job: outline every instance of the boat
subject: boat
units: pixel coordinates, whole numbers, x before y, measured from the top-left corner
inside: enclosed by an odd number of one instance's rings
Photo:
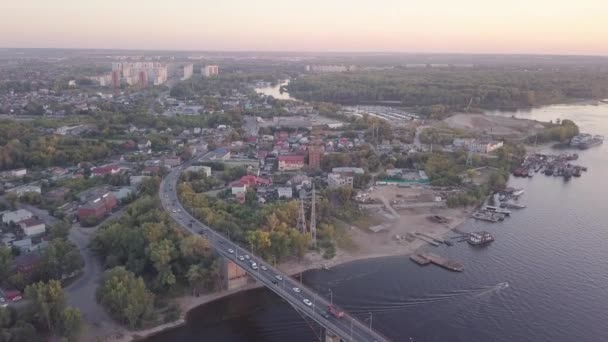
[[[490,213],[484,212],[476,212],[471,216],[474,218],[478,220],[481,220],[490,222],[494,223],[499,222],[499,218],[494,215]]]
[[[522,195],[526,191],[523,189],[518,189],[513,192],[513,197],[517,197],[516,198]]]
[[[502,208],[521,209],[526,208],[526,206],[521,204],[516,203],[509,201],[508,201],[500,204],[501,209]]]
[[[493,236],[488,232],[484,231],[480,231],[482,232],[476,232],[470,233],[467,242],[472,245],[477,246],[484,245],[493,242],[494,240]]]
[[[510,216],[511,212],[507,210],[503,209],[493,206],[485,206],[483,210],[490,212],[492,212],[502,214],[506,216]]]

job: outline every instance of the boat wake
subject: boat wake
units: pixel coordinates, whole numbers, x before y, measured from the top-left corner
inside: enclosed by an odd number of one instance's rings
[[[435,304],[460,298],[465,298],[478,299],[483,297],[501,292],[509,287],[509,282],[502,282],[493,286],[489,286],[473,289],[468,289],[456,290],[448,293],[444,293],[426,296],[421,298],[413,298],[403,301],[389,301],[370,303],[365,310],[348,310],[354,314],[364,314],[370,312],[377,314],[396,312],[418,306],[422,305]]]

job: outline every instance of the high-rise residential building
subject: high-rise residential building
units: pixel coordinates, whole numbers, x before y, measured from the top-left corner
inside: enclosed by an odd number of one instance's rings
[[[202,75],[205,77],[209,77],[220,74],[219,73],[219,67],[216,65],[207,65],[202,68]]]
[[[111,84],[113,88],[119,88],[121,84],[121,78],[120,71],[118,70],[113,70],[111,74]]]
[[[188,64],[183,67],[183,75],[182,80],[186,80],[192,77],[193,73],[193,64]]]
[[[148,84],[148,76],[146,71],[144,70],[140,70],[138,74],[138,78],[137,82],[139,86],[144,87],[146,87]]]
[[[311,145],[308,149],[308,160],[309,168],[315,170],[316,170],[320,169],[321,165],[321,161],[324,150],[324,146],[320,145]]]
[[[167,81],[168,75],[167,66],[164,64],[156,62],[114,62],[112,65],[111,82],[113,87],[119,87],[121,82],[124,82],[130,85],[136,85],[144,86],[149,84],[160,85]]]

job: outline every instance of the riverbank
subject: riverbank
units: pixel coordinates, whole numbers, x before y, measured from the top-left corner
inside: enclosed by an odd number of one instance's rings
[[[330,260],[325,260],[320,254],[308,254],[301,260],[293,260],[278,265],[279,269],[293,276],[314,269],[320,269],[326,266],[330,268],[358,261],[397,256],[406,256],[416,252],[420,248],[428,244],[420,239],[407,243],[398,243],[393,237],[394,231],[378,233],[367,232],[361,229],[353,228],[350,235],[358,243],[365,242],[365,245],[355,250],[349,251],[339,248],[335,257]],[[99,338],[99,334],[93,339],[82,338],[83,341],[125,342],[141,340],[171,329],[177,328],[186,324],[189,312],[196,308],[235,294],[262,287],[261,284],[253,283],[237,289],[216,292],[199,296],[185,296],[175,299],[180,307],[182,314],[178,320],[147,329],[135,331],[130,331],[125,328],[119,328],[106,334],[104,338]],[[460,213],[457,218],[452,217],[451,221],[444,225],[432,223],[425,218],[423,222],[415,219],[416,215],[402,215],[402,217],[410,218],[409,225],[403,226],[404,221],[400,219],[395,228],[401,230],[405,227],[416,227],[417,231],[424,232],[436,237],[442,237],[466,222],[472,209],[467,207],[466,209],[444,209]]]

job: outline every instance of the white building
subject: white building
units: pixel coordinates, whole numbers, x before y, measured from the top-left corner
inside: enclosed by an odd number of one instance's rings
[[[188,64],[183,67],[183,75],[182,80],[186,80],[192,77],[193,73],[193,64]]]
[[[26,193],[30,192],[34,192],[40,194],[41,194],[41,187],[37,185],[23,185],[11,189],[6,192],[14,193],[19,197],[23,196]]]
[[[453,142],[454,148],[459,149],[464,149],[471,152],[478,153],[489,153],[503,146],[504,143],[501,141],[485,141],[474,139],[455,138]]]
[[[39,235],[45,233],[45,223],[40,220],[32,217],[19,222],[19,225],[24,232],[25,235],[29,237]]]
[[[190,167],[186,168],[186,171],[197,172],[203,171],[204,174],[208,177],[212,176],[211,175],[211,167],[207,166],[198,166],[194,165],[192,166],[188,166]]]
[[[336,173],[329,173],[328,176],[327,180],[329,188],[353,187],[354,177],[340,174]]]
[[[236,184],[231,187],[232,195],[236,196],[237,195],[242,193],[242,194],[246,193],[247,189],[247,185],[245,184]]]
[[[33,217],[33,215],[30,211],[23,209],[18,209],[20,210],[5,213],[2,217],[2,222],[6,224],[11,223],[17,223],[24,220],[29,219]]]
[[[204,78],[205,77],[209,77],[220,74],[219,73],[219,67],[216,65],[207,65],[202,68],[201,72]]]
[[[277,190],[278,198],[280,198],[291,199],[293,196],[293,192],[292,187],[278,187]]]
[[[360,175],[364,174],[364,170],[362,168],[356,167],[336,167],[332,169],[333,174],[334,173],[343,173],[362,174]]]

